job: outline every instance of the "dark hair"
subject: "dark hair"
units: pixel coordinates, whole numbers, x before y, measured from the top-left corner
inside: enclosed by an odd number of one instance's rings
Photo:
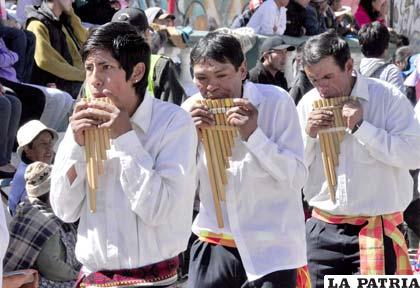
[[[358,33],[359,43],[361,47],[362,54],[366,57],[371,58],[379,58],[389,46],[390,34],[387,27],[379,22],[376,21],[371,23],[364,25]]]
[[[302,55],[302,61],[303,67],[319,63],[323,59],[327,57],[332,56],[337,64],[341,70],[345,70],[345,65],[351,57],[349,46],[345,40],[341,39],[338,35],[334,30],[331,29],[326,32],[312,37],[308,39],[304,47]]]
[[[139,63],[145,63],[145,73],[141,80],[133,85],[138,96],[143,97],[148,84],[148,76],[150,64],[150,57],[151,55],[150,48],[146,41],[137,31],[135,27],[125,22],[111,22],[94,29],[82,47],[81,52],[83,61],[84,63],[91,52],[97,50],[102,50],[109,51],[114,59],[115,59],[119,62],[120,66],[126,73],[126,80],[129,79],[133,71],[134,66]]]
[[[372,4],[372,1],[375,1],[373,0],[360,0],[359,5],[362,6],[367,13],[371,21],[374,21],[378,19],[380,15],[379,11],[374,11]]]
[[[410,42],[408,37],[402,34],[397,34],[397,39],[395,44],[397,48],[410,45]]]
[[[240,66],[244,61],[244,56],[240,42],[232,35],[226,33],[220,32],[210,32],[204,37],[199,40],[194,46],[191,51],[190,56],[190,62],[192,67],[196,64],[202,61],[207,59],[211,59],[221,63],[231,63],[237,71]]]

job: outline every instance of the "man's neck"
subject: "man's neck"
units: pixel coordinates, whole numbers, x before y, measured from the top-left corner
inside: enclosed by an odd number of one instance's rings
[[[265,70],[269,73],[274,77],[275,77],[275,76],[278,71],[272,68],[271,65],[270,66],[267,62],[263,62],[262,64]]]
[[[49,2],[47,3],[48,7],[57,18],[59,18],[63,12],[62,8],[57,5],[57,4],[53,2]]]
[[[274,2],[278,8],[279,8],[283,7],[281,6],[279,0],[274,0]]]

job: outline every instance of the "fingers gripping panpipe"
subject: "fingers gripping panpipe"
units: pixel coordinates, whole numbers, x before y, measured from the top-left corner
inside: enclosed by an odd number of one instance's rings
[[[225,186],[227,183],[227,176],[226,169],[229,168],[229,157],[232,156],[232,150],[235,143],[234,140],[237,135],[237,131],[235,127],[229,125],[227,122],[226,112],[229,108],[234,106],[232,99],[227,98],[225,99],[210,99],[202,100],[201,103],[209,108],[209,111],[214,114],[215,122],[216,124],[212,126],[200,129],[202,135],[211,187],[218,225],[222,229],[224,226],[220,201],[225,201]]]
[[[98,180],[99,176],[104,173],[104,166],[103,161],[108,159],[107,158],[106,150],[110,149],[110,143],[109,128],[97,128],[99,127],[94,128],[85,130],[84,134],[85,146],[85,155],[86,157],[87,171],[88,195],[89,205],[91,213],[96,213],[96,192],[99,186]],[[95,101],[100,102],[104,102],[112,104],[111,100],[105,97],[101,98],[94,98],[90,97],[88,90],[85,97],[83,99],[87,102],[91,102]]]
[[[352,98],[346,96],[334,98],[321,99],[314,101],[313,106],[316,109],[325,108],[333,112],[333,127],[321,130],[319,133],[320,148],[321,150],[324,172],[328,185],[330,198],[334,203],[336,200],[335,190],[337,185],[336,168],[339,164],[340,145],[344,138],[347,125],[345,120],[342,115],[343,104]]]

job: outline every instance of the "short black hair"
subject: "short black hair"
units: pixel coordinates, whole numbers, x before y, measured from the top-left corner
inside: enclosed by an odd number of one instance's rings
[[[350,49],[347,42],[339,37],[337,33],[332,29],[331,29],[326,32],[312,37],[307,40],[303,50],[302,59],[303,68],[304,67],[319,63],[323,59],[327,57],[332,56],[337,64],[341,70],[345,70],[345,65],[350,58],[351,58]]]
[[[232,35],[223,32],[215,31],[216,32],[211,32],[197,42],[192,49],[190,55],[190,62],[192,67],[202,61],[207,59],[211,59],[221,63],[230,63],[234,66],[237,71],[245,59],[240,42]]]
[[[118,61],[121,67],[126,73],[126,80],[128,80],[132,74],[134,66],[139,63],[144,63],[145,67],[145,73],[140,81],[133,84],[137,95],[142,99],[146,90],[148,83],[148,77],[151,53],[150,48],[146,41],[136,29],[134,26],[124,22],[111,22],[98,27],[93,30],[84,44],[81,50],[82,59],[84,63],[91,52],[97,50],[102,50],[109,51],[114,59]]]
[[[371,58],[378,58],[383,55],[384,51],[389,47],[390,34],[387,27],[379,22],[376,21],[371,23],[364,25],[358,33],[359,43],[361,47],[362,54],[366,57]]]

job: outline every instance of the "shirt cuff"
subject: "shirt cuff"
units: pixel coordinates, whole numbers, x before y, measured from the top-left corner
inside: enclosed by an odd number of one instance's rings
[[[85,146],[81,146],[74,142],[73,145],[71,145],[69,153],[69,158],[70,160],[74,160],[78,162],[86,162],[85,153]]]
[[[257,128],[250,136],[249,136],[247,141],[242,141],[246,147],[252,150],[258,149],[258,147],[260,147],[266,143],[268,138],[266,136],[262,130],[258,127]]]
[[[359,142],[363,145],[367,145],[375,135],[377,130],[377,128],[371,124],[366,121],[363,121],[362,123],[355,133],[353,134]]]

